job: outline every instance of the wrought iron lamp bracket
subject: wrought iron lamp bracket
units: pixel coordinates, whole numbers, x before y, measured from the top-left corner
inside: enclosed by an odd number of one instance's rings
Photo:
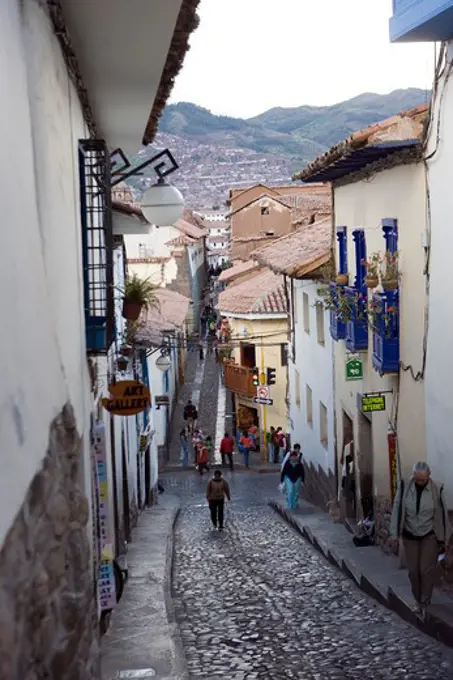
[[[165,178],[179,168],[178,165],[169,149],[164,149],[137,166],[133,167],[131,163],[123,151],[119,147],[110,154],[111,170],[111,186],[113,187],[131,177],[143,175],[143,170],[152,165],[159,182],[163,182]]]

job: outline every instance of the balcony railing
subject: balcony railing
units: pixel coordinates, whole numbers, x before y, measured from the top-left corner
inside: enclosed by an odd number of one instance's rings
[[[336,341],[346,338],[346,323],[340,317],[338,312],[339,304],[337,285],[331,281],[330,286],[331,295],[333,306],[330,310],[330,333],[332,338]]]
[[[373,367],[381,376],[385,374],[397,373],[399,369],[399,295],[398,291],[390,291],[382,293],[375,293],[373,296],[373,304],[376,311],[375,318],[373,324],[373,355],[372,359]]]
[[[453,0],[393,0],[393,15],[390,21],[390,41],[395,42],[428,42],[447,41],[453,37]]]
[[[349,312],[349,318],[346,324],[346,346],[348,350],[352,352],[363,351],[368,349],[368,325],[366,300],[366,293],[362,296],[358,290],[353,287],[345,287],[345,295],[347,296]]]
[[[225,379],[225,386],[232,392],[250,398],[256,395],[256,388],[253,384],[253,370],[233,363],[228,363],[224,365]]]

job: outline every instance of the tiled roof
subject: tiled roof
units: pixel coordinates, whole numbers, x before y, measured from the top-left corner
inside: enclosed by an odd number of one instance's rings
[[[121,201],[116,200],[112,200],[112,210],[121,214],[128,216],[137,218],[146,225],[147,221],[144,216],[141,209],[139,204],[132,203],[128,203]]]
[[[193,245],[196,241],[196,240],[190,237],[185,234],[181,234],[181,235],[172,239],[165,243],[166,246],[174,247],[175,246],[188,246]]]
[[[189,222],[184,219],[180,219],[175,222],[174,227],[184,234],[196,240],[200,239],[206,236],[205,230]]]
[[[284,202],[283,197],[279,196],[273,196],[268,193],[264,192],[256,197],[252,199],[247,203],[228,214],[230,218],[231,217],[254,204],[264,198],[270,199],[268,200],[274,202],[281,204],[283,207],[288,208],[287,204]]]
[[[283,314],[287,312],[287,308],[284,285],[282,276],[277,275],[268,269],[246,280],[228,288],[219,294],[217,308],[221,313],[240,314]]]
[[[414,139],[421,139],[424,131],[424,126],[428,112],[428,105],[423,104],[400,113],[352,134],[347,138],[310,163],[305,169],[295,175],[293,179],[307,180],[311,178],[316,178],[321,171],[349,156],[356,150],[366,147],[372,147],[380,143],[398,142]]]
[[[259,264],[254,261],[251,260],[247,261],[234,261],[233,266],[221,272],[219,276],[218,280],[225,283],[230,282],[239,276],[240,276],[255,269],[259,268]]]
[[[170,261],[171,259],[170,257],[162,256],[149,256],[151,257],[135,258],[128,258],[127,261],[128,264],[164,264]]]
[[[197,27],[199,22],[199,18],[196,12],[200,0],[182,0],[178,16],[171,43],[168,50],[165,64],[162,73],[158,88],[143,136],[142,144],[145,146],[151,143],[154,139],[157,130],[159,119],[170,95],[174,85],[175,79],[182,67],[186,53],[189,48],[189,39],[191,34]]]
[[[252,256],[263,265],[267,266],[275,272],[295,278],[303,278],[321,266],[329,262],[332,252],[332,219],[328,218],[312,224],[301,227],[295,232],[280,238],[265,246],[252,252]]]
[[[258,241],[268,240],[275,237],[271,236],[273,235],[259,234],[253,234],[255,235],[245,236],[233,236],[231,240],[236,243],[245,243],[249,242]]]
[[[187,316],[189,307],[190,299],[174,291],[164,288],[159,288],[155,293],[159,301],[159,306],[156,308],[150,308],[141,315],[139,328],[136,335],[136,339],[139,344],[144,344],[150,346],[161,344],[165,331],[177,331],[181,329]]]

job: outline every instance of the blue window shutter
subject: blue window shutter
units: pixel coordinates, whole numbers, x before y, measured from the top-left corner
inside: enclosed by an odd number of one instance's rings
[[[339,256],[339,268],[338,270],[340,274],[348,274],[347,242],[347,226],[337,227],[338,252]]]
[[[359,292],[365,287],[366,268],[365,264],[366,258],[366,241],[364,229],[358,229],[353,231],[353,238],[355,245],[355,254],[356,270],[355,287]]]
[[[393,254],[397,251],[398,247],[398,232],[397,219],[393,218],[385,218],[381,220],[382,231],[384,235],[385,245],[386,251]]]

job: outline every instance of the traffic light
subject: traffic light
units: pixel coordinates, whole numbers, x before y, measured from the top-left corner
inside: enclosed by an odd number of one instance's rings
[[[254,369],[253,367],[253,385],[255,386],[259,386],[259,370],[256,366]]]
[[[275,368],[267,368],[267,384],[268,386],[275,385],[276,383],[276,372]]]

